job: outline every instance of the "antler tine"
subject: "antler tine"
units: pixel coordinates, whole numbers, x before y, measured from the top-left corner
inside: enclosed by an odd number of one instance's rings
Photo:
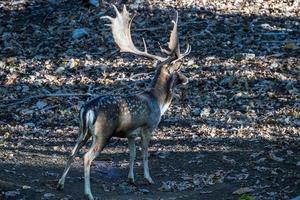
[[[167,58],[155,55],[148,53],[145,41],[143,38],[144,47],[144,51],[141,51],[135,47],[132,40],[131,33],[130,29],[131,29],[132,18],[129,17],[129,13],[127,10],[125,5],[124,5],[122,13],[121,11],[120,13],[114,4],[113,7],[116,13],[116,17],[115,18],[108,16],[101,17],[104,18],[109,19],[111,23],[110,26],[112,27],[112,31],[114,40],[119,47],[121,52],[127,52],[146,57],[152,59],[162,61],[166,60]]]
[[[175,60],[171,62],[174,63],[188,55],[191,51],[191,45],[187,44],[187,46],[186,50],[183,54],[179,54],[181,55]]]
[[[172,61],[172,63],[174,63],[189,54],[191,50],[191,47],[188,43],[186,51],[182,54],[181,55],[180,48],[178,34],[178,11],[176,11],[176,15],[175,20],[172,21],[173,25],[174,24],[173,28],[171,32],[170,39],[168,45],[170,51],[166,50],[161,48],[162,51],[165,52],[170,55],[175,54],[175,60]]]
[[[171,51],[170,50],[170,54],[175,53],[176,57],[179,57],[180,55],[179,39],[178,36],[178,11],[175,11],[176,15],[175,20],[172,20],[173,25],[174,23],[173,30],[172,29],[170,37],[169,41],[168,46]]]

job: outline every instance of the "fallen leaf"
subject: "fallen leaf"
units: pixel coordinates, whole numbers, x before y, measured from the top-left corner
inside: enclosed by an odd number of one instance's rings
[[[289,42],[288,42],[282,47],[285,49],[292,50],[300,48],[293,42],[291,41]]]
[[[253,189],[248,187],[244,187],[240,188],[234,191],[232,194],[236,194],[239,195],[251,192],[253,191]]]
[[[15,197],[21,194],[20,193],[20,192],[16,190],[17,191],[10,191],[4,192],[4,197],[9,198],[7,199]]]
[[[275,155],[273,151],[269,152],[269,158],[275,161],[279,162],[283,162],[284,160],[284,159]]]
[[[16,75],[18,74],[11,74],[13,75],[9,75],[8,74],[7,79],[5,83],[5,85],[10,85],[15,83],[16,81],[18,76]]]
[[[45,108],[43,107],[47,106],[47,103],[43,101],[41,101],[41,100],[37,102],[36,105],[37,108],[40,109]]]
[[[228,156],[223,156],[222,159],[226,162],[234,165],[235,163],[236,165],[236,161],[234,159],[230,159],[226,157]]]
[[[51,193],[46,193],[42,196],[47,199],[51,198],[55,196],[55,194]]]
[[[21,187],[23,188],[21,189],[30,189],[32,187],[25,185]]]

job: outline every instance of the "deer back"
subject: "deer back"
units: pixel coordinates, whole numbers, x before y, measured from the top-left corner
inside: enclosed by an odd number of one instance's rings
[[[160,111],[157,101],[154,96],[149,93],[151,92],[145,92],[140,94],[125,96],[102,96],[94,99],[89,102],[83,106],[84,114],[87,115],[85,119],[87,120],[91,120],[90,124],[101,123],[103,122],[102,126],[106,127],[108,129],[112,130],[112,136],[122,137],[126,137],[132,131],[140,127],[155,128],[158,124],[161,118]]]

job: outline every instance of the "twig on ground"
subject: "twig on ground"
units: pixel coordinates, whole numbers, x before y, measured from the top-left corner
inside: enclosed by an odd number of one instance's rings
[[[80,96],[96,96],[96,95],[88,93],[83,94],[73,93],[57,93],[59,94],[53,93],[55,94],[51,93],[53,94],[49,94],[37,95],[33,96],[23,99],[19,99],[13,100],[11,101],[15,101],[17,102],[6,104],[4,104],[0,105],[0,108],[3,108],[24,103],[33,99],[47,98],[52,97],[63,97]]]
[[[141,31],[151,31],[160,30],[167,29],[167,27],[147,27],[145,28],[139,28],[133,30],[138,32]],[[194,24],[201,24],[204,22],[202,21],[197,22],[193,20],[190,21],[186,22],[180,25],[177,26],[180,27],[184,27]]]
[[[136,78],[142,76],[147,77],[151,76],[151,75],[155,73],[153,72],[149,72],[151,73],[143,73],[135,74],[129,77],[129,80],[134,81],[136,81],[135,77]]]
[[[4,104],[0,105],[0,108],[3,108],[12,106],[24,103],[29,101],[33,99],[37,99],[54,97],[67,97],[78,96],[82,96],[95,97],[100,95],[92,94],[88,92],[88,93],[81,94],[77,93],[55,93],[39,95],[32,96],[27,98],[11,100],[4,100],[7,101],[15,101],[15,102],[7,104]],[[121,87],[115,90],[110,91],[112,92],[105,93],[105,95],[113,94],[126,88],[132,88],[132,86],[142,82],[146,82],[143,80],[136,80],[136,81],[123,87]]]

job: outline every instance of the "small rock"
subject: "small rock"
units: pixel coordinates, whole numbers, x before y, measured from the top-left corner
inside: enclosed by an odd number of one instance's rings
[[[77,65],[78,67],[78,63],[75,59],[71,58],[66,64],[65,67],[71,68],[71,69],[76,67]]]
[[[53,149],[54,151],[58,151],[59,150],[59,146],[54,146]]]
[[[275,197],[276,193],[277,192],[267,192],[267,195],[273,197]]]
[[[28,109],[24,109],[19,112],[23,115],[29,115],[34,113],[34,110]]]
[[[300,200],[300,195],[298,196],[291,199],[292,200]]]
[[[59,67],[55,70],[55,73],[60,74],[62,74],[64,72],[65,68],[66,67],[61,67],[63,66]]]
[[[95,6],[95,7],[99,7],[99,0],[89,0],[89,4]]]
[[[223,86],[231,87],[235,81],[235,78],[231,76],[227,77],[225,77],[222,81],[221,79],[220,85]]]
[[[290,41],[286,43],[283,47],[284,49],[291,50],[298,49],[299,48],[294,42]]]
[[[159,188],[158,189],[158,190],[163,191],[169,191],[173,190],[176,185],[176,182],[174,181],[165,181],[167,182],[163,182],[162,186]]]
[[[254,162],[258,164],[259,163],[265,162],[266,160],[266,158],[264,157],[262,158],[261,158],[255,161]]]
[[[128,6],[132,9],[137,9],[141,6],[143,5],[144,1],[145,0],[134,0],[136,1],[132,1],[134,2],[132,3]]]
[[[253,59],[257,56],[253,53],[247,53],[245,54],[244,55],[246,60],[251,59]]]
[[[239,189],[233,192],[233,194],[241,195],[242,194],[248,193],[253,191],[254,190],[248,187],[242,187],[244,188],[239,188]]]
[[[46,193],[42,196],[47,199],[51,198],[55,196],[55,194],[51,193]]]
[[[257,56],[253,53],[239,53],[235,55],[235,57],[234,55],[235,59],[240,60],[246,59],[245,60],[253,59]]]
[[[24,93],[29,91],[29,87],[25,85],[23,86],[22,87],[22,88],[21,92],[25,92]]]
[[[67,196],[60,199],[61,200],[70,200],[74,199],[71,195],[67,195]]]
[[[296,166],[300,167],[300,162],[299,160],[296,164]]]
[[[198,142],[202,141],[202,138],[197,135],[198,134],[193,134],[192,137],[192,142]]]
[[[147,189],[142,189],[144,188],[138,190],[141,192],[144,193],[148,193],[151,192]]]
[[[74,39],[78,39],[84,36],[88,36],[88,33],[86,29],[84,28],[77,28],[79,29],[75,29],[72,33],[72,38]]]
[[[9,198],[15,197],[21,194],[20,193],[20,192],[16,190],[14,191],[10,191],[4,192],[4,197]]]
[[[244,92],[240,92],[236,93],[231,99],[230,97],[230,100],[237,99],[241,99],[239,98],[244,99],[249,98],[249,97],[248,93]]]
[[[47,1],[51,4],[57,5],[61,3],[63,1],[59,0],[49,0]]]
[[[263,29],[268,30],[273,30],[273,28],[270,24],[266,23],[264,23],[260,25]]]
[[[0,68],[4,68],[5,64],[5,62],[1,61],[0,62]]]
[[[269,158],[275,161],[279,162],[283,162],[284,160],[284,159],[275,155],[273,151],[269,152]]]
[[[192,114],[195,116],[200,116],[201,110],[200,108],[196,108],[192,110]]]
[[[234,165],[235,163],[236,165],[236,161],[234,159],[230,159],[226,156],[223,156],[222,159],[226,162]]]
[[[161,191],[171,191],[171,189],[172,189],[170,185],[164,184],[158,189]]]
[[[47,176],[49,176],[58,177],[59,175],[60,174],[46,171],[45,174]]]
[[[40,193],[44,192],[46,190],[42,189],[36,189],[35,192]]]
[[[26,123],[23,125],[25,125],[32,128],[35,127],[35,124],[31,122]]]
[[[21,189],[30,189],[32,187],[25,185],[21,187],[23,188]]]
[[[271,69],[275,69],[280,65],[278,63],[274,62],[268,67]]]
[[[125,194],[133,193],[135,189],[135,187],[130,185],[129,186],[127,182],[123,182],[125,183],[121,183],[119,186],[121,190],[122,193]]]
[[[189,66],[193,65],[194,64],[194,60],[189,60],[187,64]]]
[[[201,183],[200,179],[194,179],[193,182],[193,184],[197,186],[201,184]]]
[[[169,154],[169,152],[156,152],[154,155],[160,158],[165,159]]]
[[[206,107],[205,109],[204,107],[200,114],[201,117],[208,117],[210,113],[211,109],[210,107]]]
[[[45,108],[43,107],[47,106],[47,103],[43,101],[41,101],[41,100],[37,102],[36,105],[37,108],[40,109]]]

